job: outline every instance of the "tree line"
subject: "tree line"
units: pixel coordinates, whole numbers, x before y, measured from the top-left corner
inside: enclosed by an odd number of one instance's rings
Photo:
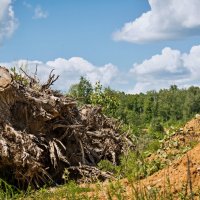
[[[169,89],[162,89],[158,91],[153,90],[145,93],[135,94],[127,94],[123,92],[113,90],[109,87],[103,88],[99,81],[95,84],[94,88],[91,83],[85,78],[81,76],[79,83],[72,85],[69,90],[68,94],[74,97],[78,100],[80,104],[88,104],[101,105],[104,111],[108,116],[116,118],[120,120],[125,124],[130,126],[134,129],[135,128],[146,128],[150,126],[156,131],[161,131],[163,128],[163,124],[168,125],[186,121],[195,115],[195,114],[200,113],[200,88],[198,87],[192,86],[187,89],[179,89],[176,85],[172,85]]]

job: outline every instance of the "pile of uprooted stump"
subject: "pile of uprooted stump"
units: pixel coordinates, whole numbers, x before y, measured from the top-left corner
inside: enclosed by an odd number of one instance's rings
[[[119,164],[119,157],[130,148],[133,144],[129,137],[120,131],[117,122],[107,117],[101,112],[101,108],[88,105],[78,108],[75,100],[51,89],[50,86],[59,78],[50,72],[47,82],[41,85],[35,75],[32,77],[22,70],[20,74],[0,66],[0,176],[3,174],[8,174],[17,182],[19,187],[24,187],[24,185],[30,185],[34,187],[39,187],[50,182],[55,183],[62,182],[63,173],[67,170],[70,178],[76,179],[87,178],[89,181],[95,178],[103,180],[112,176],[110,173],[103,172],[96,167],[101,160],[108,160],[115,165]]]

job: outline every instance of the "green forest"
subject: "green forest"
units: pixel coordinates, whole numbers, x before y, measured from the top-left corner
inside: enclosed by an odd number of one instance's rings
[[[67,94],[77,99],[80,105],[85,104],[90,104],[97,105],[101,106],[105,114],[109,116],[117,119],[121,121],[126,126],[136,135],[140,134],[142,130],[146,130],[148,129],[154,132],[160,132],[164,131],[164,127],[174,126],[185,123],[185,122],[196,114],[200,112],[200,88],[198,87],[192,86],[187,89],[180,89],[175,85],[171,85],[169,89],[162,89],[158,91],[149,91],[145,93],[135,94],[126,94],[126,93],[113,90],[109,87],[103,88],[100,82],[97,82],[93,88],[92,84],[85,78],[81,76],[79,83],[71,86]]]

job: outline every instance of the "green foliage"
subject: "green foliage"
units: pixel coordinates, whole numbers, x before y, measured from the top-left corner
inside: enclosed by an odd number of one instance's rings
[[[120,165],[118,166],[114,165],[110,162],[106,160],[103,160],[98,163],[99,170],[100,169],[104,171],[108,171],[112,173],[118,178],[127,178],[130,180],[138,180],[142,178],[144,178],[154,173],[165,166],[158,160],[146,161],[147,152],[151,154],[153,152],[159,148],[159,144],[158,146],[149,148],[144,152],[144,151],[140,153],[139,151],[131,152],[133,151],[128,152],[128,154],[122,156],[120,160]]]
[[[180,124],[186,121],[196,114],[200,112],[200,88],[192,86],[188,89],[178,89],[177,85],[173,85],[168,89],[163,89],[159,91],[150,91],[145,94],[142,93],[138,94],[126,94],[122,92],[115,91],[109,88],[103,88],[100,82],[97,82],[93,88],[89,81],[82,76],[79,83],[71,86],[69,93],[73,96],[78,99],[81,104],[85,103],[89,103],[94,105],[98,105],[102,106],[104,113],[109,116],[116,118],[120,120],[125,124],[133,128],[137,136],[139,133],[138,129],[149,129],[150,134],[151,133],[155,132],[155,137],[158,132],[159,134],[164,132],[164,125],[168,126],[176,124]]]
[[[117,173],[117,166],[113,165],[110,161],[106,160],[101,160],[98,164],[98,168],[103,171],[114,173]]]
[[[138,152],[134,153],[135,152],[129,152],[127,156],[123,156],[121,159],[121,166],[120,164],[121,169],[120,173],[121,173],[123,177],[126,177],[131,180],[137,180],[141,178],[146,176],[146,172],[144,162],[143,156],[142,158],[141,155],[138,154]]]
[[[149,130],[149,134],[152,139],[157,141],[163,139],[164,137],[164,128],[159,119],[152,119],[152,120],[149,127],[148,132]]]
[[[150,131],[153,132],[164,132],[164,128],[159,119],[152,119],[151,122],[150,127]]]
[[[91,84],[86,78],[82,77],[80,77],[80,80],[78,84],[75,84],[70,87],[68,94],[77,99],[80,105],[86,104],[90,104],[95,105],[102,106],[102,109],[105,114],[109,116],[115,116],[117,109],[119,105],[119,100],[116,96],[116,92],[112,90],[109,88],[103,88],[100,82],[98,80],[96,83],[94,87],[94,89]]]
[[[123,186],[119,180],[114,183],[110,182],[108,186],[107,193],[108,199],[112,200],[113,199],[115,198],[119,200],[125,200],[126,198],[125,193],[124,195],[125,189],[124,184]]]
[[[101,86],[100,82],[96,82],[93,92],[90,98],[91,104],[95,105],[99,105],[102,106],[103,110],[104,113],[110,116],[114,116],[117,109],[119,105],[119,101],[117,99],[113,94],[114,94],[112,90],[109,88],[102,89],[102,84]]]
[[[90,96],[93,90],[91,83],[85,78],[82,76],[81,75],[79,83],[77,84],[72,85],[70,88],[68,94],[78,99],[81,104],[89,104],[90,102]]]
[[[57,187],[53,189],[47,188],[44,187],[37,191],[33,191],[33,190],[28,193],[22,198],[19,199],[21,200],[43,200],[54,200],[52,199],[61,200],[65,199],[70,200],[85,200],[89,199],[87,193],[91,191],[91,189],[87,187],[82,187],[73,181],[69,181],[68,183],[62,186],[57,186]],[[94,197],[93,199],[95,199]]]
[[[23,85],[27,86],[29,83],[28,79],[24,76],[23,77],[22,73],[18,72],[16,68],[17,67],[13,67],[10,69],[13,75],[13,79],[17,82],[19,82]]]
[[[120,101],[119,106],[116,112],[118,118],[120,118],[125,123],[130,125],[131,124],[145,128],[148,124],[153,125],[151,129],[156,129],[153,131],[162,131],[157,129],[163,128],[160,126],[158,127],[159,124],[162,125],[167,123],[172,124],[182,122],[187,120],[196,114],[200,112],[200,87],[191,87],[188,89],[178,89],[177,86],[171,86],[171,88],[169,89],[160,90],[159,92],[154,91],[150,91],[145,94],[135,94],[131,95],[131,94],[127,95],[123,93],[118,93],[117,97]],[[155,121],[159,121],[160,122],[156,125]]]
[[[11,199],[15,199],[21,196],[22,196],[22,192],[15,187],[9,184],[2,179],[0,179],[0,199],[3,200],[7,199],[7,200]]]
[[[78,200],[87,199],[86,195],[82,193],[86,193],[92,191],[88,188],[85,188],[78,186],[75,182],[71,181],[67,184],[66,191],[65,190],[66,194],[66,199],[74,199]]]
[[[147,151],[151,153],[153,153],[157,151],[160,147],[160,141],[157,139],[152,139],[147,146],[147,147],[144,152],[148,152]]]
[[[146,177],[154,173],[160,169],[163,168],[163,164],[158,160],[153,160],[148,162],[145,160],[145,156],[138,152],[129,152],[128,155],[122,157],[120,166],[117,167],[117,170],[116,170],[118,174],[116,175],[119,177],[125,177],[129,179],[130,180],[138,180]]]

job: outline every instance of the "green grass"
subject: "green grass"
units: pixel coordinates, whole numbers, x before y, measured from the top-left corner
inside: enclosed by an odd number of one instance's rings
[[[18,199],[19,198],[23,195],[23,192],[18,189],[15,187],[9,184],[5,181],[2,179],[0,179],[0,200]]]
[[[10,199],[19,200],[65,200],[63,199],[70,200],[96,200],[104,198],[104,199],[113,200],[115,199],[120,200],[125,200],[129,198],[133,200],[171,200],[175,199],[186,200],[192,199],[190,193],[186,193],[186,185],[183,184],[182,190],[178,192],[174,195],[172,191],[173,185],[172,187],[168,178],[165,189],[162,193],[158,188],[149,186],[145,187],[138,181],[128,180],[125,185],[121,180],[111,181],[104,184],[100,182],[96,183],[97,184],[92,184],[92,188],[90,185],[83,186],[79,185],[72,181],[64,185],[53,188],[46,188],[44,187],[36,191],[28,189],[26,192],[20,192],[12,188],[12,186],[8,185],[4,182],[1,182],[0,199],[5,200],[12,200]],[[195,197],[200,199],[200,189],[199,189],[193,193]],[[129,186],[129,193],[127,193],[127,189]],[[7,188],[6,190],[5,185]]]
[[[90,188],[86,187],[81,187],[73,181],[70,181],[70,182],[64,185],[55,187],[56,188],[41,188],[41,189],[37,191],[33,191],[33,190],[26,193],[24,193],[23,197],[18,198],[21,200],[60,200],[64,199],[75,200],[86,200],[90,199],[87,194],[88,192],[92,191]]]

